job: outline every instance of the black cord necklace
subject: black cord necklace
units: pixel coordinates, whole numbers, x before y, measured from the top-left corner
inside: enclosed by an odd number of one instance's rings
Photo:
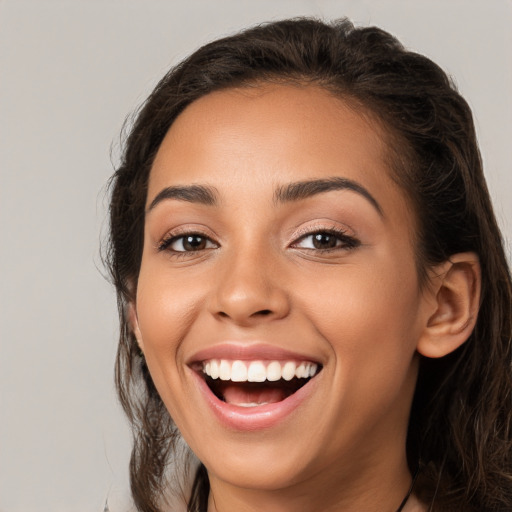
[[[414,489],[416,481],[420,471],[420,467],[418,467],[414,475],[409,489],[407,493],[401,503],[396,512],[402,512],[412,493]],[[206,512],[207,508],[207,502],[204,503],[204,507],[205,512]]]
[[[396,512],[402,512],[402,511],[411,495],[413,491],[419,472],[419,466],[415,473],[408,491],[401,503]]]

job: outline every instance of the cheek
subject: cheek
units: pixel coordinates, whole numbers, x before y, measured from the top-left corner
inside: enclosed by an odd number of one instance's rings
[[[180,360],[181,344],[188,329],[188,324],[196,302],[193,292],[189,287],[185,287],[185,291],[173,280],[166,278],[165,273],[142,265],[137,292],[137,310],[138,322],[143,343],[144,356],[153,382],[168,411],[174,422],[183,423],[183,412],[189,399],[186,389],[182,386],[184,367]]]
[[[187,328],[190,321],[201,302],[202,286],[197,286],[196,281],[192,279],[181,280],[167,271],[164,265],[144,264],[144,259],[139,277],[137,292],[137,315],[146,350],[165,351],[173,351]]]
[[[307,309],[310,320],[325,341],[332,354],[330,368],[325,368],[332,377],[332,392],[333,416],[319,421],[319,427],[326,432],[336,431],[340,440],[347,431],[353,432],[354,438],[362,438],[378,425],[382,425],[383,418],[390,415],[399,418],[393,425],[401,425],[400,421],[405,422],[416,379],[415,350],[419,333],[418,310],[419,306],[418,293],[414,277],[408,281],[400,274],[387,266],[387,270],[374,268],[374,272],[347,272],[345,276],[337,280],[323,283],[321,291],[316,283],[310,295],[319,299],[309,303]],[[345,429],[340,429],[338,425],[345,425]]]
[[[180,359],[182,342],[190,328],[202,301],[201,294],[201,286],[193,286],[194,280],[182,282],[167,275],[165,269],[155,265],[144,264],[144,259],[139,277],[136,302],[138,322],[146,361],[156,387],[169,408],[172,408],[173,396],[180,396],[178,392],[170,394],[170,389],[178,390],[183,370],[183,363]]]
[[[313,324],[330,346],[337,364],[344,367],[344,376],[364,381],[372,381],[391,372],[402,375],[407,371],[414,353],[420,332],[419,309],[421,304],[414,265],[389,265],[389,258],[381,263],[377,261],[371,266],[351,267],[340,269],[339,276],[330,279],[310,281],[308,289],[301,294],[307,302],[304,306]],[[314,300],[306,299],[313,296]]]

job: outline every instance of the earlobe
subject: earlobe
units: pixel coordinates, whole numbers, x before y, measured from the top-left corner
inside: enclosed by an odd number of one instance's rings
[[[129,325],[136,338],[141,351],[143,352],[144,350],[143,342],[142,337],[140,330],[139,325],[136,308],[135,304],[132,302],[130,302],[127,307]]]
[[[442,357],[454,351],[468,339],[476,323],[479,307],[481,283],[481,274],[478,256],[474,253],[460,253],[454,255],[446,262],[436,267],[431,280],[431,287],[428,293],[433,297],[433,305],[427,317],[423,332],[417,344],[417,351],[425,357],[434,358]]]

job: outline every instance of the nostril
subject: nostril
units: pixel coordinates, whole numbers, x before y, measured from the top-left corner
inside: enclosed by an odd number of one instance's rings
[[[261,318],[273,315],[273,311],[269,309],[263,309],[265,310],[260,310],[256,311],[253,313],[249,314],[246,318]],[[219,317],[228,319],[231,318],[235,318],[228,313],[224,311],[218,311],[217,314]]]
[[[264,309],[266,310],[261,310],[254,313],[252,316],[258,315],[261,316],[267,316],[273,313],[272,312],[272,311],[268,309]]]

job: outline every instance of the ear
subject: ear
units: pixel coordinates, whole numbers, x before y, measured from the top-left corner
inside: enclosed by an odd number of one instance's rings
[[[144,349],[142,337],[139,326],[135,302],[130,302],[127,307],[129,325],[130,325],[131,329],[135,336],[141,351],[144,352]]]
[[[417,351],[425,357],[434,358],[440,358],[454,351],[468,339],[476,323],[479,307],[481,283],[481,274],[478,256],[474,253],[461,253],[451,256],[449,260],[438,266],[432,271],[429,289],[425,292],[429,297],[429,309],[425,326],[417,345]]]

